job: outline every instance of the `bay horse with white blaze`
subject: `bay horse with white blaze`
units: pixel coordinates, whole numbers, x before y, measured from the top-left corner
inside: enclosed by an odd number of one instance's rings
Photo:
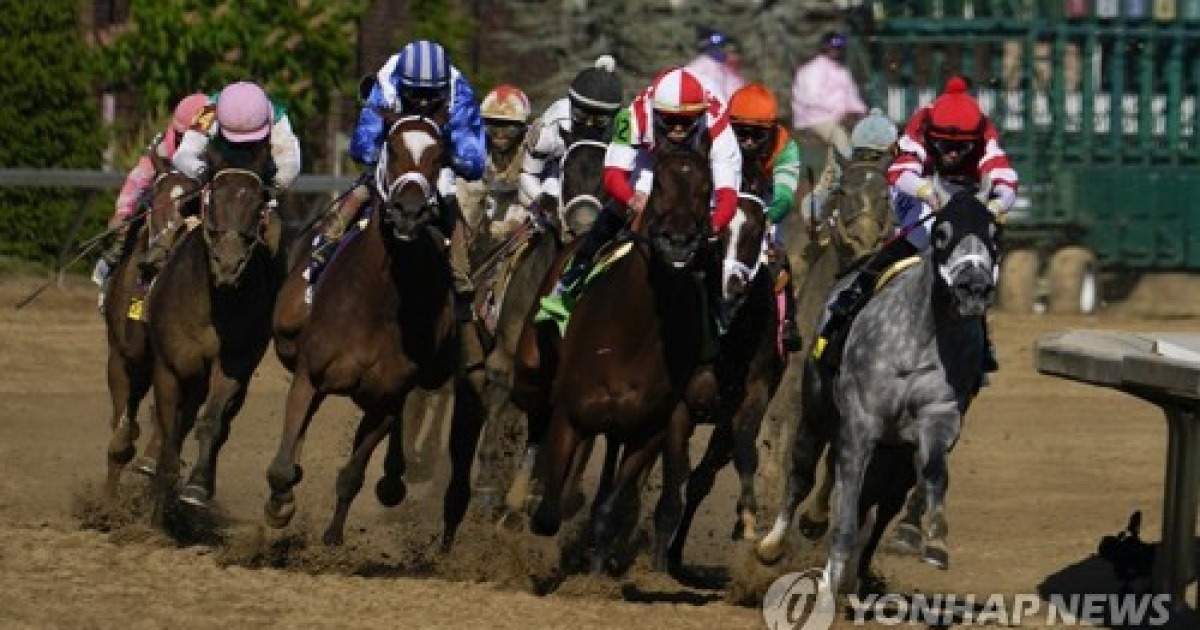
[[[363,483],[367,464],[375,447],[390,433],[407,396],[416,387],[434,389],[454,378],[454,407],[450,454],[453,473],[445,495],[443,549],[448,549],[467,509],[471,467],[483,418],[480,400],[483,373],[463,368],[483,357],[478,338],[456,322],[452,299],[452,281],[443,233],[434,228],[440,213],[433,183],[445,160],[442,129],[435,120],[383,112],[388,132],[375,178],[379,196],[366,229],[352,236],[323,272],[315,291],[309,317],[297,341],[294,377],[287,397],[284,431],[267,475],[271,491],[264,512],[270,526],[284,527],[295,514],[294,487],[303,475],[297,460],[301,442],[314,414],[328,394],[349,396],[364,413],[355,436],[352,457],[337,475],[335,513],[322,539],[327,544],[341,544],[348,510]],[[385,464],[385,474],[375,489],[384,504],[397,505],[405,496],[403,449],[397,435],[392,436]]]

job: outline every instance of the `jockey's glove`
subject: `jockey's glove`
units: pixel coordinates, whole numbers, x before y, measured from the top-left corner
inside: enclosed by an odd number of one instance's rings
[[[987,208],[993,215],[997,224],[1004,225],[1008,216],[1008,210],[1003,200],[999,199],[992,199],[987,204]]]

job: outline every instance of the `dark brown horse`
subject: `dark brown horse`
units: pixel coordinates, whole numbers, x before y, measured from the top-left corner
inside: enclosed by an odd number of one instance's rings
[[[560,527],[562,489],[582,440],[603,433],[610,447],[623,446],[620,462],[613,473],[603,475],[593,508],[594,541],[593,572],[603,572],[615,533],[614,509],[661,451],[664,458],[662,491],[655,514],[656,542],[654,567],[665,569],[668,544],[682,513],[682,487],[689,470],[687,449],[695,411],[711,410],[716,401],[716,385],[710,370],[702,369],[714,327],[701,314],[707,312],[706,296],[694,272],[712,252],[704,251],[710,220],[709,205],[713,187],[708,161],[697,152],[663,145],[656,151],[653,189],[628,254],[616,260],[579,298],[559,348],[558,370],[550,384],[551,423],[544,441],[546,477],[544,498],[532,517],[531,529],[537,535],[554,535]]]
[[[153,354],[144,317],[144,279],[138,267],[152,240],[181,221],[181,209],[185,204],[196,205],[200,188],[199,183],[174,169],[153,150],[151,160],[155,169],[155,177],[149,190],[148,211],[129,227],[132,232],[126,243],[120,260],[110,277],[104,314],[109,350],[107,372],[113,412],[111,424],[113,434],[107,449],[108,471],[106,490],[110,497],[116,494],[121,474],[136,452],[135,443],[140,433],[137,417],[140,404],[151,387]],[[153,463],[161,443],[161,434],[153,423],[155,428],[144,452],[149,472],[153,472]]]
[[[436,122],[419,116],[397,117],[389,113],[383,117],[389,131],[375,180],[382,202],[373,209],[369,225],[330,262],[317,284],[309,317],[298,339],[294,377],[287,398],[284,433],[267,474],[272,493],[264,509],[268,524],[281,528],[295,513],[294,488],[303,474],[296,460],[305,431],[324,398],[330,394],[348,396],[365,412],[354,439],[353,456],[337,476],[337,507],[323,540],[328,545],[342,542],[346,515],[365,478],[365,468],[375,447],[396,426],[396,414],[414,387],[431,389],[455,378],[455,404],[450,456],[453,470],[445,501],[443,549],[448,549],[467,508],[471,466],[482,421],[479,393],[483,375],[476,370],[469,381],[464,368],[469,357],[482,357],[476,336],[459,329],[453,313],[450,270],[442,233],[432,228],[438,217],[434,181],[444,161],[442,130]],[[393,434],[385,464],[385,475],[376,488],[381,502],[397,505],[405,495],[403,449]]]
[[[757,439],[766,409],[781,381],[786,361],[779,344],[778,331],[779,323],[774,272],[764,261],[768,222],[763,196],[770,191],[771,179],[759,163],[746,160],[737,216],[720,236],[724,253],[723,302],[731,312],[729,329],[721,337],[718,356],[714,363],[719,389],[719,404],[713,420],[715,424],[706,452],[687,482],[687,499],[682,520],[672,542],[669,559],[673,567],[681,566],[683,549],[692,522],[700,504],[712,489],[717,473],[732,460],[740,480],[740,491],[733,534],[735,539],[755,539],[757,503],[754,481],[758,466]]]
[[[229,424],[245,400],[248,384],[270,341],[270,316],[279,281],[265,239],[267,220],[266,192],[261,175],[269,158],[269,147],[264,146],[250,155],[241,156],[236,168],[211,146],[208,160],[214,173],[202,211],[202,228],[189,231],[178,241],[149,297],[150,335],[156,357],[153,380],[158,423],[164,437],[158,467],[155,518],[159,523],[177,476],[182,442],[195,424],[199,448],[197,462],[179,493],[180,501],[205,507],[215,493],[218,454],[229,434]]]
[[[485,360],[486,382],[484,399],[488,422],[480,447],[480,472],[476,487],[480,502],[485,508],[495,506],[504,487],[518,450],[521,431],[513,414],[509,414],[514,357],[521,334],[537,303],[539,288],[563,246],[588,230],[608,197],[603,186],[603,161],[607,145],[595,141],[581,140],[572,143],[563,156],[561,169],[561,198],[563,205],[560,216],[548,216],[504,264],[497,287],[499,309],[493,347]],[[522,510],[527,500],[540,435],[525,435],[524,456],[505,502],[511,511]]]

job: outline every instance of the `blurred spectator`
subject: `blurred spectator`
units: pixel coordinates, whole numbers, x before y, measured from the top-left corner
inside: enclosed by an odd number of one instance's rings
[[[726,102],[739,89],[745,85],[746,81],[739,71],[740,57],[736,42],[732,37],[710,28],[700,28],[698,41],[699,55],[687,64],[687,68],[703,80]]]
[[[835,32],[830,32],[822,36],[819,53],[797,69],[792,90],[793,125],[797,130],[808,131],[820,138],[824,143],[834,145],[844,157],[850,157],[850,143],[846,128],[867,111],[852,77],[843,64],[846,40],[844,36]]]

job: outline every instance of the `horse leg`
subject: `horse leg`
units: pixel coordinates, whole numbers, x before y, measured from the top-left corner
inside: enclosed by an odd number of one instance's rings
[[[607,561],[617,533],[617,523],[613,520],[619,506],[624,506],[627,493],[638,493],[638,485],[635,480],[640,479],[642,471],[648,468],[658,454],[665,437],[663,433],[648,438],[641,437],[626,443],[623,449],[619,466],[612,477],[611,488],[603,502],[593,512],[593,536],[594,548],[592,566],[592,573],[598,575],[604,574]],[[662,505],[661,500],[655,515],[657,531]],[[667,492],[666,471],[664,466],[664,482],[663,491]],[[670,542],[665,540],[663,553],[665,562],[665,546]],[[551,497],[548,486],[546,500]],[[655,563],[659,562],[657,549]],[[676,497],[678,501],[678,489],[676,485]]]
[[[180,493],[180,500],[196,507],[207,508],[211,499],[215,494],[215,485],[218,455],[229,434],[231,420],[237,414],[245,400],[247,389],[244,383],[225,374],[221,366],[217,364],[212,371],[208,399],[198,420],[195,429],[198,445],[197,461]]]
[[[150,477],[156,476],[158,465],[157,457],[161,449],[162,441],[162,434],[160,425],[156,422],[152,422],[150,436],[142,451],[142,455],[136,458],[133,463],[134,471]],[[157,403],[151,405],[153,410]]]
[[[770,396],[766,383],[754,381],[749,388],[741,404],[732,419],[734,433],[733,448],[733,463],[740,480],[740,494],[736,508],[738,517],[731,536],[735,540],[757,540],[757,516],[758,508],[755,487],[755,478],[759,465],[757,441],[762,421]]]
[[[868,468],[867,477],[867,484],[873,487],[868,490],[877,504],[875,519],[872,529],[859,557],[858,569],[860,578],[865,587],[859,591],[882,593],[881,580],[875,576],[871,570],[872,560],[889,524],[905,505],[905,498],[915,481],[914,469],[909,458],[902,453],[902,449],[882,449],[876,449],[874,459]],[[861,501],[860,519],[865,518],[870,506],[867,501]]]
[[[482,374],[477,370],[468,375],[456,377],[455,381],[454,404],[451,424],[450,445],[451,477],[445,494],[443,514],[444,528],[441,548],[443,552],[448,552],[453,543],[456,532],[466,514],[470,499],[471,471],[484,421],[481,393],[482,385]]]
[[[407,490],[404,478],[406,470],[405,433],[402,418],[392,414],[388,436],[388,446],[386,450],[383,468],[384,473],[377,483],[375,489],[377,499],[384,507],[395,507],[403,501],[407,494]]]
[[[815,493],[811,495],[806,510],[802,513],[797,526],[802,535],[813,541],[819,540],[827,532],[829,524],[830,504],[833,489],[835,460],[831,451],[826,449],[824,458],[825,466]]]
[[[917,483],[910,493],[904,509],[904,514],[897,526],[890,543],[891,549],[896,553],[904,555],[919,555],[922,551],[924,543],[921,526],[926,507],[926,486],[922,483]],[[912,468],[917,469],[922,466],[919,457],[912,462]]]
[[[846,576],[847,565],[857,546],[859,535],[859,506],[867,468],[874,450],[874,441],[868,436],[855,434],[858,425],[848,419],[843,425],[836,450],[835,489],[837,497],[831,534],[829,556],[825,570],[833,597],[845,582],[853,583],[854,575]],[[851,567],[852,572],[858,567]]]
[[[928,439],[921,439],[919,455],[923,463],[920,476],[927,500],[926,513],[925,541],[923,559],[927,563],[944,570],[948,568],[949,556],[945,540],[948,530],[944,504],[948,483],[947,455],[952,439],[946,439],[945,433],[933,428],[928,430]]]
[[[485,419],[484,433],[479,446],[479,471],[475,490],[479,507],[488,514],[500,508],[500,495],[503,479],[507,476],[504,469],[509,465],[508,460],[516,446],[517,430],[506,413],[509,391],[508,382],[509,374],[508,361],[498,358],[504,352],[498,349],[489,355],[485,371],[484,397]]]
[[[162,364],[155,367],[154,387],[156,424],[162,438],[157,456],[157,468],[152,487],[153,496],[151,518],[152,526],[162,528],[166,525],[168,509],[174,503],[180,467],[179,457],[183,442],[193,422],[203,395],[201,384],[181,379]]]
[[[264,507],[265,520],[271,527],[280,528],[286,526],[295,513],[295,499],[292,488],[302,480],[303,470],[297,463],[298,453],[304,435],[313,417],[324,398],[324,394],[315,390],[308,375],[306,365],[300,365],[295,373],[287,398],[284,430],[275,456],[268,469],[267,476],[272,493]]]
[[[792,519],[797,508],[813,487],[817,468],[822,451],[827,443],[812,426],[812,420],[803,420],[797,429],[792,447],[791,469],[786,480],[782,505],[771,530],[760,542],[756,549],[756,554],[759,560],[767,564],[774,564],[784,555],[786,538]]]
[[[710,436],[704,455],[688,478],[686,486],[686,500],[680,523],[667,555],[668,566],[674,570],[682,567],[683,548],[699,506],[712,490],[717,473],[728,464],[733,455],[733,430],[729,422],[718,422]]]
[[[663,450],[663,481],[659,499],[654,515],[656,535],[654,560],[652,566],[653,570],[662,572],[668,570],[668,553],[679,527],[683,508],[683,486],[689,476],[690,468],[688,448],[691,434],[694,426],[686,404],[680,403],[676,408],[668,427]]]
[[[111,396],[113,413],[111,423],[112,435],[107,451],[108,472],[105,492],[108,497],[114,498],[118,490],[120,477],[125,467],[133,458],[136,453],[135,442],[141,431],[136,419],[140,403],[150,389],[150,376],[144,368],[128,369],[125,361],[116,351],[110,351],[108,366],[109,391]]]
[[[535,535],[544,536],[555,536],[561,525],[561,495],[563,486],[581,438],[564,413],[560,411],[555,414],[550,426],[546,441],[544,472],[545,489],[541,500],[531,519],[530,528]]]
[[[322,537],[323,544],[327,546],[338,546],[343,543],[345,521],[352,502],[359,492],[364,482],[366,467],[375,448],[389,433],[392,426],[398,423],[393,415],[372,411],[364,414],[360,422],[354,438],[350,460],[339,471],[336,479],[335,490],[337,499],[334,513]]]

